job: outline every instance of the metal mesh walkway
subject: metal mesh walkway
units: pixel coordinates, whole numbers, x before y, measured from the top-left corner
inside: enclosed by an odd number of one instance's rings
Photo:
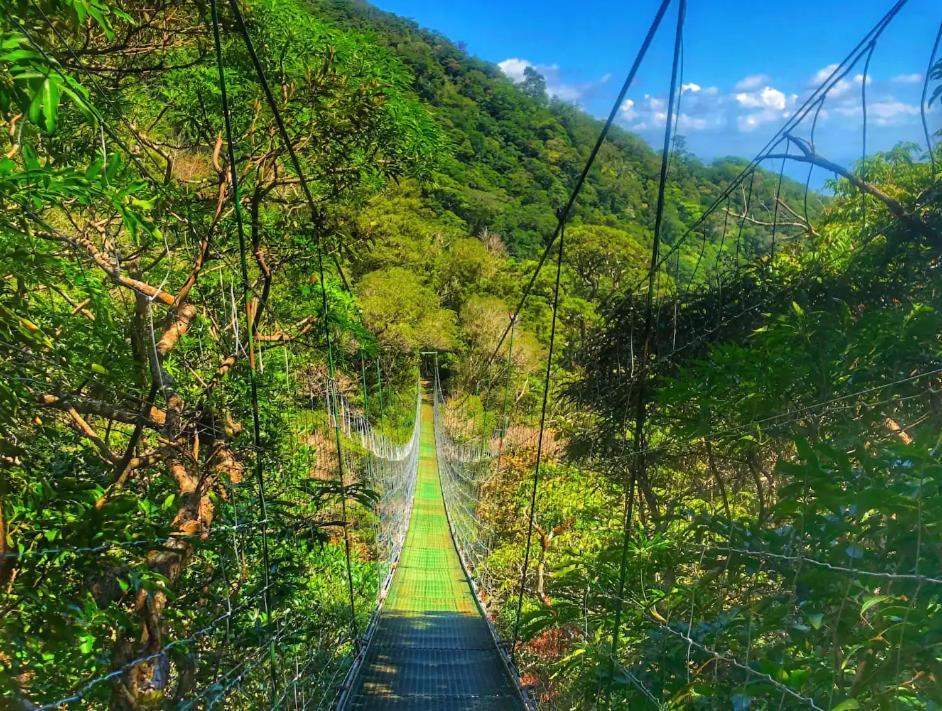
[[[432,405],[424,398],[421,413],[421,450],[417,485],[409,530],[387,600],[351,696],[350,709],[434,709],[439,710],[520,709],[524,708],[495,646],[486,623],[479,612],[450,535],[442,495],[435,448]]]

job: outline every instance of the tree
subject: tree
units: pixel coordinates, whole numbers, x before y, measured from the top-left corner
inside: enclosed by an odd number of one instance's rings
[[[537,70],[530,66],[524,67],[524,76],[520,86],[523,93],[544,104],[548,101],[546,81],[544,77]]]
[[[580,295],[593,302],[605,301],[633,285],[644,273],[645,258],[649,251],[638,238],[624,230],[600,225],[578,225],[566,230],[566,263],[575,275]]]
[[[422,282],[414,272],[400,267],[393,267],[375,271],[365,275],[359,284],[358,289],[364,322],[386,348],[405,353],[413,353],[424,349],[449,350],[455,346],[456,314],[452,311],[442,308],[437,294]]]
[[[261,461],[264,484],[289,492],[265,525],[271,529],[309,519],[316,537],[323,512],[300,492],[299,482],[310,477],[304,456],[276,454],[309,450],[303,403],[321,401],[324,324],[314,251],[316,237],[330,248],[339,219],[393,177],[419,175],[434,165],[439,133],[407,86],[407,73],[393,57],[354,34],[325,27],[303,3],[258,0],[247,20],[270,76],[278,78],[279,106],[318,210],[312,215],[241,37],[225,30],[221,47],[233,117],[245,250],[241,253],[217,72],[205,5],[123,3],[120,11],[99,0],[61,3],[62,13],[17,2],[0,18],[0,121],[10,142],[0,162],[0,578],[3,587],[0,696],[30,702],[66,697],[90,678],[118,669],[109,683],[95,684],[85,702],[122,709],[169,705],[212,682],[214,670],[200,665],[181,641],[220,618],[239,642],[211,653],[228,665],[240,646],[253,649],[286,609],[263,611],[262,575],[254,536],[242,540],[231,580],[221,575],[220,561],[232,557],[221,535],[235,507],[258,504],[242,484],[246,469]],[[279,577],[280,593],[320,611],[311,568],[332,555],[272,541],[270,552],[296,571]],[[340,364],[348,357],[356,310],[328,277],[329,312]],[[259,414],[260,451],[253,440],[252,376],[272,409]],[[318,625],[348,624],[317,612],[298,628],[299,640]],[[219,601],[234,602],[240,614],[219,618]],[[80,62],[66,43],[83,46]],[[57,547],[78,553],[46,554]]]

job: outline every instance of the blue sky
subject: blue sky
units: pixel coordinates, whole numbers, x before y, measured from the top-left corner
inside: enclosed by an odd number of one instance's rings
[[[689,0],[684,45],[684,91],[680,129],[692,151],[707,160],[722,155],[753,155],[819,81],[828,66],[840,60],[891,6],[890,0]],[[527,63],[545,74],[550,92],[601,117],[608,112],[656,8],[657,0],[565,0],[447,0],[374,0],[379,7],[410,18],[463,44],[470,53],[499,65],[511,79],[519,79]],[[884,34],[872,58],[867,86],[868,146],[879,151],[903,139],[923,142],[918,110],[923,77],[942,14],[941,0],[910,0]],[[619,122],[657,145],[663,128],[664,100],[668,87],[674,16],[671,10],[619,116]],[[830,96],[815,135],[820,153],[845,163],[856,158],[861,150],[861,65]],[[937,107],[928,114],[931,129],[942,128],[942,111]]]

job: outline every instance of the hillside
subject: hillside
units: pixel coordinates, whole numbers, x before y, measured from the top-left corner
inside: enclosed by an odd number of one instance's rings
[[[368,42],[389,49],[412,73],[411,87],[445,133],[447,150],[423,191],[427,204],[446,221],[454,215],[469,234],[476,235],[486,229],[502,235],[512,254],[532,257],[555,227],[555,212],[566,199],[601,129],[601,122],[570,104],[543,96],[532,96],[505,77],[496,66],[471,57],[446,38],[358,0],[313,0],[310,5],[316,16],[345,29],[361,32]],[[605,144],[576,206],[575,221],[618,228],[642,242],[650,230],[660,156],[646,142],[616,126]],[[736,157],[705,164],[681,150],[674,164],[671,187],[683,198],[667,206],[665,240],[671,243],[746,163]],[[789,185],[785,191],[797,191],[797,186]]]
[[[517,299],[525,276],[556,226],[556,211],[564,204],[602,128],[602,122],[570,104],[530,93],[506,78],[496,66],[472,57],[446,38],[358,0],[314,0],[307,4],[316,19],[357,42],[386,51],[392,63],[403,67],[404,83],[438,130],[442,145],[418,177],[388,188],[373,198],[366,210],[339,228],[347,237],[353,281],[365,279],[365,318],[387,347],[408,352],[416,347],[485,350],[494,334],[484,335],[467,321],[488,315],[490,331]],[[571,363],[598,314],[598,306],[634,286],[648,264],[660,155],[644,141],[615,125],[602,148],[573,211],[564,280],[569,285],[563,297],[564,362]],[[683,150],[682,138],[674,146],[662,236],[668,245],[682,235],[747,163],[740,157],[705,163]],[[690,278],[699,265],[718,263],[734,244],[725,236],[730,218],[722,211],[704,225],[702,239],[692,240],[664,270],[664,286]],[[747,259],[768,249],[769,227],[746,221],[737,227],[744,252],[735,259]],[[422,320],[408,317],[402,330],[438,336],[427,340],[389,338],[390,313],[423,312]],[[527,315],[530,333],[543,342],[547,338],[546,308],[537,303]],[[752,180],[756,193],[772,193],[779,176],[759,170]],[[804,187],[786,178],[779,190],[784,201],[803,201]],[[409,300],[407,308],[387,309],[394,292],[398,301]],[[726,205],[731,212],[742,210],[743,196]],[[820,199],[811,195],[811,216],[820,209]]]

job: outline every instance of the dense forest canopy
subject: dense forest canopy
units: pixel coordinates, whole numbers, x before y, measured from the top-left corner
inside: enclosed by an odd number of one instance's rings
[[[444,221],[457,217],[463,229],[475,236],[485,229],[501,234],[511,254],[527,257],[536,254],[555,225],[555,212],[563,205],[599,134],[600,122],[572,105],[514,85],[496,66],[470,57],[445,38],[423,30],[410,21],[377,10],[365,3],[319,1],[312,4],[320,15],[361,32],[367,40],[390,49],[414,74],[412,87],[421,100],[430,104],[449,146],[425,191],[427,202]],[[575,209],[579,222],[631,230],[639,240],[650,231],[657,185],[659,155],[642,140],[616,126],[610,135]],[[666,241],[674,240],[746,164],[742,159],[728,158],[706,165],[679,149],[677,166],[671,177],[671,189],[677,197],[668,204]],[[798,188],[789,183],[792,197]]]
[[[371,618],[407,503],[395,471],[377,468],[372,442],[403,444],[415,439],[416,380],[440,375],[454,440],[499,455],[475,471],[477,508],[465,531],[484,542],[471,561],[489,614],[503,638],[521,636],[517,659],[525,682],[545,708],[805,708],[934,708],[942,704],[940,390],[942,306],[938,277],[942,229],[938,150],[905,144],[851,166],[829,166],[797,132],[786,139],[793,155],[835,173],[823,196],[782,175],[781,161],[697,160],[674,135],[657,239],[666,258],[651,271],[662,155],[617,125],[607,137],[565,227],[558,287],[552,255],[517,315],[513,312],[601,130],[601,122],[547,94],[538,74],[519,85],[446,39],[357,0],[248,0],[242,3],[116,0],[15,0],[0,9],[0,317],[0,708],[260,708],[331,707]],[[942,63],[925,77],[929,105],[941,101]]]

